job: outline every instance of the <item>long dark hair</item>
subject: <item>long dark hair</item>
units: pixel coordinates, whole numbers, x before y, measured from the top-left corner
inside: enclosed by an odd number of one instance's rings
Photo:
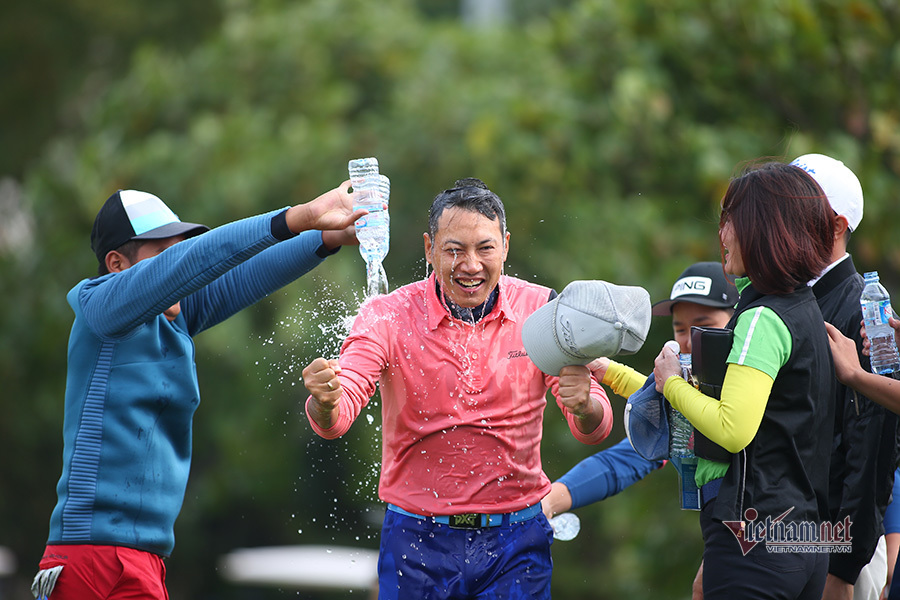
[[[801,168],[777,162],[769,162],[753,168],[731,181],[723,198],[719,232],[729,221],[734,229],[746,273],[759,291],[766,294],[785,294],[819,276],[830,262],[834,242],[833,233],[835,215],[828,204],[826,196],[814,179]]]

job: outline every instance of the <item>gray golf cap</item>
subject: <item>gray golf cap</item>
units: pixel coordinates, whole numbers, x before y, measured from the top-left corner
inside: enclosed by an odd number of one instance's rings
[[[598,280],[580,280],[569,283],[558,296],[534,312],[522,326],[522,340],[529,357],[540,370],[549,375],[557,376],[561,368],[568,365],[586,365],[595,358],[635,353],[642,347],[650,327],[651,307],[649,292],[639,286],[621,286]]]

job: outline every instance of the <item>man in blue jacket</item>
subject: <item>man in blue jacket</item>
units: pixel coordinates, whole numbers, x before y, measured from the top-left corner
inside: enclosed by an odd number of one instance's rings
[[[192,337],[303,275],[344,244],[356,242],[352,223],[366,211],[353,211],[347,182],[310,202],[237,221],[211,230],[202,225],[181,222],[160,198],[145,192],[120,189],[98,211],[90,241],[99,262],[99,276],[79,282],[66,296],[75,316],[69,342],[64,422],[63,472],[57,486],[58,502],[51,516],[48,542],[32,592],[39,598],[51,595],[53,600],[104,598],[167,598],[164,561],[174,548],[174,523],[182,505],[190,467],[192,419],[200,400]]]

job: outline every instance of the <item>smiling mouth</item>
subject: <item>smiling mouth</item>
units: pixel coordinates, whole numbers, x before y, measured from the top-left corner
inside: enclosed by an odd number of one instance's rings
[[[454,278],[454,282],[461,287],[466,290],[474,290],[481,286],[484,280],[480,279],[464,279]]]

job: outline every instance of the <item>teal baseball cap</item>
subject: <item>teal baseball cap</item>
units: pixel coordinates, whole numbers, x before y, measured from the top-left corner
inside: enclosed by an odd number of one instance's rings
[[[118,190],[107,199],[95,218],[91,235],[91,247],[100,262],[103,263],[109,251],[115,250],[130,240],[140,240],[161,239],[181,235],[192,237],[210,230],[206,225],[182,222],[174,212],[158,197],[150,193],[134,190]]]

